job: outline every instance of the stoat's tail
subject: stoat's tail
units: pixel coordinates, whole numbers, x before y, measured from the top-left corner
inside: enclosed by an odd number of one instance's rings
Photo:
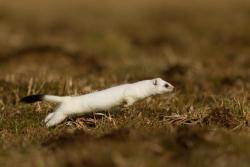
[[[44,95],[38,94],[40,95],[35,95],[27,96],[21,99],[21,102],[28,103],[32,103],[40,101],[46,101],[50,102],[59,103],[63,102],[71,97],[67,96],[61,97],[60,96],[48,95]]]

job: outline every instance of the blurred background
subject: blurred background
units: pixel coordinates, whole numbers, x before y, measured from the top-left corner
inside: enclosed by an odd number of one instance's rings
[[[0,156],[0,166],[79,166],[83,165],[90,166],[142,166],[163,166],[167,165],[186,166],[211,166],[211,161],[217,166],[249,166],[250,144],[249,128],[250,116],[248,112],[250,108],[249,98],[250,82],[250,1],[246,0],[128,0],[124,1],[110,0],[101,1],[95,0],[45,0],[41,1],[27,0],[0,0]],[[91,115],[84,117],[68,120],[55,129],[48,129],[41,123],[47,113],[52,111],[54,106],[50,104],[40,103],[33,105],[25,105],[19,103],[20,98],[27,95],[40,93],[63,95],[76,95],[85,93],[119,84],[141,80],[160,77],[168,81],[176,87],[176,92],[168,96],[158,97],[137,103],[127,111],[117,108],[107,116],[99,117]]]
[[[3,76],[10,74],[17,77],[25,75],[53,79],[67,76],[78,79],[112,76],[121,80],[133,78],[145,78],[157,76],[161,76],[171,80],[178,80],[177,76],[187,77],[191,80],[197,79],[199,83],[204,79],[214,79],[220,77],[231,82],[244,82],[249,81],[249,57],[250,33],[249,28],[250,6],[249,2],[244,0],[202,1],[195,0],[187,1],[163,1],[159,0],[117,1],[110,0],[103,2],[98,1],[78,0],[69,1],[63,0],[57,1],[39,1],[24,0],[20,1],[1,1],[0,6],[0,66]]]

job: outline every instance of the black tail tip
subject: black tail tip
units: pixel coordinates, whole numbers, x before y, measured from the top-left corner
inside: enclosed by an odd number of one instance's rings
[[[39,94],[40,95],[35,95],[27,96],[21,99],[20,101],[23,103],[33,103],[38,101],[42,101],[44,96],[45,95],[41,95]]]

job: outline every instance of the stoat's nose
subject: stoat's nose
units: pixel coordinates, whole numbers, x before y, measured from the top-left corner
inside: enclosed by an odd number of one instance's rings
[[[175,87],[173,85],[172,87],[172,91],[175,91]]]

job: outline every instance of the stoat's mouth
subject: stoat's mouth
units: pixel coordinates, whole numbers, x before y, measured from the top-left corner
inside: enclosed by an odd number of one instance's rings
[[[171,88],[171,92],[175,91],[175,87],[173,85]]]

